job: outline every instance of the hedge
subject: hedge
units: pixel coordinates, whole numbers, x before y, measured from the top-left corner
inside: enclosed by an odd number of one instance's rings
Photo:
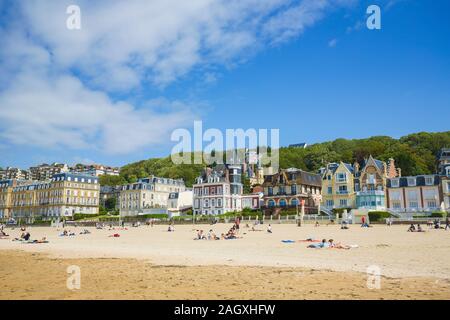
[[[431,217],[442,218],[446,216],[446,213],[444,212],[438,211],[433,212],[431,213]]]
[[[95,214],[89,214],[75,213],[73,216],[73,220],[79,220],[87,218],[93,218],[98,217],[104,215],[103,213]]]
[[[371,222],[375,222],[380,221],[383,219],[388,218],[392,215],[388,212],[384,211],[373,211],[368,213],[370,223]]]
[[[346,209],[348,213],[349,212],[353,209],[351,208],[333,208],[332,211],[335,214],[343,214]]]

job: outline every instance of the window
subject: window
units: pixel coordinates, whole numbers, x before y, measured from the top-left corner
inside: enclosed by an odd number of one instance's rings
[[[399,186],[399,179],[391,179],[391,187],[396,188],[400,187]]]
[[[374,184],[376,183],[376,179],[375,174],[368,174],[367,179],[367,184]]]
[[[346,207],[347,205],[347,199],[341,199],[340,202],[340,206],[342,207]]]
[[[339,186],[339,194],[348,194],[347,186],[345,185],[343,186]]]
[[[347,181],[347,177],[346,173],[337,173],[336,176],[337,182],[345,182]]]
[[[268,187],[268,195],[271,196],[273,195],[273,188],[272,187]]]
[[[293,195],[297,194],[297,186],[296,185],[292,185],[291,188],[291,192]]]
[[[416,178],[414,177],[409,177],[408,179],[407,177],[407,182],[408,186],[416,186]]]
[[[427,201],[427,206],[430,208],[436,208],[437,206],[437,205],[436,201]]]
[[[401,209],[401,203],[398,201],[393,201],[393,204],[392,202],[393,209]]]
[[[328,194],[332,194],[332,187],[328,187]]]
[[[425,177],[425,184],[429,186],[432,185],[433,185],[434,181],[434,177],[430,176],[432,177]]]
[[[326,207],[333,207],[334,203],[333,200],[326,200]]]
[[[280,207],[285,207],[286,205],[287,204],[285,199],[281,199],[279,202]]]
[[[414,208],[414,209],[418,208],[418,202],[416,201],[411,201],[410,200],[409,205],[410,208]]]

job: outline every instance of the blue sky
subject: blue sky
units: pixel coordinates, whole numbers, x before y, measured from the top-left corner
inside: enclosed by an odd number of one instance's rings
[[[169,154],[175,143],[170,141],[170,133],[177,128],[190,128],[195,120],[202,120],[204,128],[257,128],[280,128],[280,145],[300,142],[314,143],[339,138],[360,138],[375,135],[400,136],[419,131],[446,131],[450,129],[450,22],[447,17],[450,7],[449,1],[402,0],[366,1],[311,1],[269,0],[260,6],[251,0],[238,2],[203,0],[190,4],[156,0],[150,5],[144,1],[119,2],[91,1],[0,1],[0,39],[3,44],[0,49],[0,166],[26,167],[43,162],[92,162],[116,165]],[[80,4],[83,28],[78,32],[65,29],[65,8],[72,3]],[[382,30],[367,30],[366,25],[366,7],[377,3],[382,9]]]

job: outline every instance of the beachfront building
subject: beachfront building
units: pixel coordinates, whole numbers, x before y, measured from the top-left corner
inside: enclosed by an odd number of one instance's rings
[[[167,209],[170,216],[178,216],[184,212],[186,212],[192,209],[193,199],[193,191],[190,189],[185,191],[177,192],[173,192],[169,194]]]
[[[32,167],[29,168],[30,176],[30,180],[44,181],[47,180],[51,179],[54,175],[59,173],[68,172],[69,168],[67,164],[54,163],[49,165],[44,163],[40,165]]]
[[[264,197],[263,193],[256,192],[256,193],[242,195],[241,198],[241,205],[242,209],[260,210],[261,208],[264,204],[263,195]]]
[[[27,170],[23,170],[19,168],[7,167],[6,169],[2,170],[0,170],[0,180],[14,180],[12,179],[21,180],[26,180],[30,179],[30,172]]]
[[[137,182],[121,186],[120,195],[120,216],[133,216],[145,214],[146,212],[153,212],[148,209],[167,209],[168,204],[169,194],[175,192],[182,192],[186,190],[185,184],[182,179],[174,179],[152,176],[151,177],[139,179]]]
[[[387,180],[387,206],[390,210],[398,212],[431,212],[439,209],[442,199],[440,189],[441,178],[437,175],[418,175],[420,176],[415,176],[391,178]]]
[[[325,167],[320,170],[322,177],[322,200],[321,205],[330,210],[337,208],[356,208],[356,195],[354,187],[354,170],[353,166],[347,163],[341,162],[339,163],[330,163]]]
[[[322,185],[322,180],[321,175],[308,172],[295,168],[290,168],[288,169],[282,169],[274,174],[265,176],[265,180],[263,184],[264,192],[264,208],[269,209],[294,207],[299,209],[303,201],[305,208],[305,213],[318,213],[319,208],[322,197],[321,193]]]
[[[442,199],[441,205],[442,209],[443,209],[450,213],[450,175],[445,176],[441,177],[441,181]]]
[[[363,168],[360,171],[357,162],[354,166],[355,175],[354,182],[356,194],[356,207],[371,210],[386,210],[386,195],[385,197],[387,179],[401,176],[401,171],[395,167],[394,159],[389,159],[389,163],[375,159],[370,155],[368,159],[364,160]]]
[[[98,177],[98,176],[103,175],[110,175],[117,176],[120,174],[120,170],[118,167],[114,167],[98,164],[85,165],[83,164],[78,164],[73,167],[69,168],[71,172],[85,174]]]
[[[242,210],[241,197],[243,193],[243,186],[241,181],[242,167],[238,165],[217,164],[213,169],[209,167],[203,170],[202,174],[197,178],[193,188],[193,212],[197,215],[213,215]]]
[[[61,217],[72,217],[75,213],[88,214],[97,214],[99,203],[99,188],[98,179],[90,176],[72,174],[68,173],[55,174],[51,179],[44,181],[22,181],[18,180],[0,181],[0,196],[2,200],[0,204],[1,209],[5,218],[23,219],[27,222],[37,218],[47,219]]]
[[[115,199],[115,209],[119,209],[120,207],[120,196],[121,186],[101,186],[100,189],[100,204],[102,207],[106,207],[107,201],[110,199]]]
[[[12,192],[13,190],[16,186],[26,182],[26,181],[14,179],[10,179],[6,180],[0,180],[0,219],[10,219],[11,217],[11,202]]]
[[[450,176],[450,148],[444,148],[440,150],[437,160],[437,173],[444,176]]]

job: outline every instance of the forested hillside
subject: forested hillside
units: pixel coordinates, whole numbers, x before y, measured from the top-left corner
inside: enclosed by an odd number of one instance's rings
[[[395,159],[397,166],[402,168],[402,176],[434,173],[436,169],[436,156],[441,148],[450,146],[450,131],[435,133],[423,132],[412,134],[396,139],[386,136],[376,136],[364,139],[355,139],[349,140],[340,138],[333,141],[314,144],[304,149],[284,147],[280,149],[280,168],[294,167],[314,172],[328,162],[344,161],[350,163],[361,162],[371,154],[378,159],[386,161],[391,157]],[[173,165],[170,156],[165,158],[155,158],[126,165],[122,167],[120,177],[101,176],[101,184],[112,185],[135,181],[139,178],[146,177],[153,174],[159,176],[174,178],[183,178],[190,187],[204,166],[200,165]]]

